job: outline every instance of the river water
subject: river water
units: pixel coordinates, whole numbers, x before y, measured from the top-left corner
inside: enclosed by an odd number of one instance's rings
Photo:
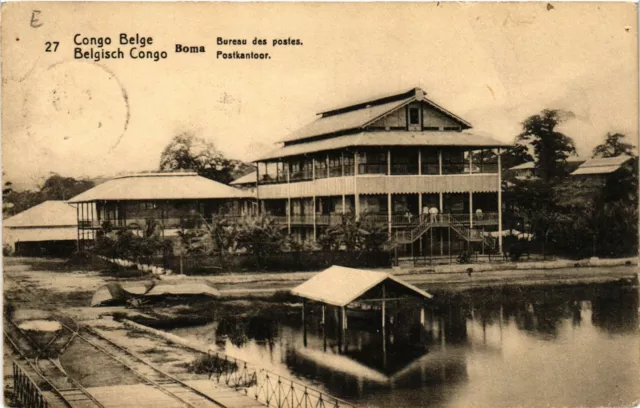
[[[340,331],[336,311],[327,310],[323,326],[319,307],[308,309],[306,337],[302,328],[301,309],[278,305],[248,313],[219,304],[215,322],[206,325],[172,330],[174,334],[218,346],[231,356],[252,362],[286,377],[293,378],[361,406],[393,408],[406,407],[566,407],[629,406],[640,400],[640,350],[637,283],[622,283],[570,286],[531,286],[472,290],[453,295],[441,294],[425,314],[424,327],[420,323],[420,305],[410,303],[390,304],[388,332],[384,339],[380,333],[378,316],[349,316],[347,332]]]

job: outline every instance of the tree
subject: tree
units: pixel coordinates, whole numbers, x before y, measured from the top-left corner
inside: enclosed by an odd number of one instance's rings
[[[228,184],[240,175],[246,174],[254,168],[240,161],[226,158],[223,154],[218,151],[213,143],[209,142],[190,133],[183,133],[175,136],[162,152],[160,160],[160,170],[191,170],[196,172],[201,176],[226,184]]]
[[[619,133],[607,133],[606,139],[604,143],[597,146],[593,149],[592,158],[603,158],[616,157],[622,155],[635,156],[635,147],[629,143],[625,143],[626,135]]]
[[[27,191],[18,191],[13,188],[11,182],[5,182],[3,190],[3,217],[14,215],[45,201],[52,200],[67,200],[95,186],[95,184],[92,180],[84,179],[77,179],[70,177],[66,177],[52,172],[37,191],[25,190]]]
[[[45,200],[67,200],[81,193],[94,187],[95,183],[91,180],[81,179],[78,180],[71,177],[62,176],[56,173],[52,173],[45,181],[40,190],[41,194],[43,195]]]
[[[502,153],[501,157],[502,167],[505,169],[509,169],[520,164],[527,162],[533,162],[534,160],[533,156],[529,152],[528,145],[521,143],[516,143],[511,147],[507,149]]]
[[[561,124],[573,117],[572,113],[559,110],[551,110],[545,109],[540,114],[534,115],[528,118],[522,123],[523,131],[516,137],[516,143],[521,143],[531,147],[535,156],[535,168],[540,178],[546,181],[555,180],[564,176],[567,174],[566,159],[571,155],[576,155],[576,149],[573,139],[555,129]]]

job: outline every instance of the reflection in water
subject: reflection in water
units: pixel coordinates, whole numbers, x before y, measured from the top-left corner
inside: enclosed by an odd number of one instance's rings
[[[379,315],[350,316],[347,330],[342,332],[336,309],[327,308],[323,325],[319,307],[308,309],[306,337],[302,327],[299,309],[277,307],[245,317],[226,316],[209,325],[175,330],[176,334],[217,345],[233,356],[256,363],[277,373],[298,379],[332,394],[368,406],[392,407],[421,406],[575,406],[627,405],[640,397],[638,335],[638,289],[631,285],[621,284],[527,287],[475,290],[453,295],[442,294],[424,316],[424,327],[420,323],[420,308],[413,304],[391,305],[386,337],[381,336]]]

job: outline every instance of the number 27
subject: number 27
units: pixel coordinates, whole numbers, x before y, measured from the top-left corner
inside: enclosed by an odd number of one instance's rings
[[[56,52],[59,45],[59,42],[57,41],[53,41],[55,42],[47,42],[45,43],[46,47],[45,52]],[[52,51],[52,47],[53,45],[53,49]]]

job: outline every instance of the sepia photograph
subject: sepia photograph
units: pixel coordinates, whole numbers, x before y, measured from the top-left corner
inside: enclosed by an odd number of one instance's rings
[[[636,2],[583,2],[421,2],[26,2],[2,2],[1,56],[3,406],[19,408],[539,408],[640,407],[638,11]]]

